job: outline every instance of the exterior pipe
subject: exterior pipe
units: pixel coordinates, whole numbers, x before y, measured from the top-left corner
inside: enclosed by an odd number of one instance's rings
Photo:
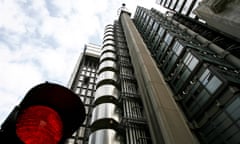
[[[239,69],[240,69],[240,59],[233,55],[228,51],[225,50],[208,40],[197,33],[193,31],[187,27],[179,23],[173,19],[169,17],[166,18],[174,23],[173,24],[177,25],[180,29],[184,30],[189,34],[194,37],[202,43],[205,44],[207,44],[211,50],[215,52],[220,56]]]

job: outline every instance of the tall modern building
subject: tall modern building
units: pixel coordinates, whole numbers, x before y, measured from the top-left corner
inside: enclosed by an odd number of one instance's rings
[[[105,29],[102,46],[86,45],[83,54],[81,54],[69,84],[69,86],[82,100],[85,104],[87,117],[82,126],[64,143],[69,144],[185,144],[236,144],[240,143],[240,65],[239,54],[237,50],[228,52],[224,46],[217,44],[204,37],[204,34],[198,33],[182,21],[165,15],[154,9],[149,10],[142,7],[138,7],[132,20],[130,14],[126,9],[122,9],[118,20],[115,20],[113,24],[107,25]]]

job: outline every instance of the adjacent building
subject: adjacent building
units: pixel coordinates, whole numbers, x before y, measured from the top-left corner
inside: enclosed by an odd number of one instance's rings
[[[113,24],[107,25],[105,29],[102,46],[86,45],[84,51],[81,55],[78,61],[69,84],[69,88],[73,90],[82,100],[85,104],[87,117],[81,128],[76,131],[72,137],[66,140],[66,144],[162,144],[196,144],[200,143],[207,144],[235,144],[240,143],[240,62],[237,51],[229,51],[224,47],[211,41],[202,34],[185,24],[186,19],[182,20],[172,17],[167,16],[154,9],[149,10],[142,7],[138,7],[132,20],[130,14],[126,9],[122,9],[118,20],[115,20]]]

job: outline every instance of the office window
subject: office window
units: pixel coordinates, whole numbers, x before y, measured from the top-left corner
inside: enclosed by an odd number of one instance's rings
[[[161,38],[162,38],[165,32],[165,29],[162,27],[161,26],[158,32],[158,37]]]
[[[170,45],[173,39],[173,36],[168,33],[167,33],[164,40],[168,45]]]
[[[240,134],[239,124],[240,112],[239,114],[240,108],[240,99],[238,96],[232,103],[227,106],[225,110],[221,111],[218,115],[209,120],[209,122],[201,129],[201,133],[202,133],[205,139],[208,143],[215,144],[226,142],[230,144],[236,144],[240,142],[240,138],[239,140]]]
[[[93,84],[89,84],[88,87],[88,89],[93,89]]]
[[[199,62],[199,60],[190,53],[189,52],[184,60],[184,62],[188,67],[192,72],[193,70],[197,65]]]
[[[171,2],[170,9],[174,9],[174,7],[177,2],[177,1],[172,0],[174,1]]]
[[[92,96],[91,93],[92,95],[92,91],[90,90],[87,91],[87,96]]]
[[[188,11],[190,6],[191,6],[193,0],[187,0],[185,4],[181,13],[184,15],[186,15]]]
[[[78,94],[79,94],[80,90],[80,88],[76,88],[75,93]]]
[[[177,41],[176,41],[172,49],[175,53],[178,57],[181,53],[184,47]]]
[[[176,5],[175,11],[178,12],[179,12],[185,0],[178,0],[177,7]]]
[[[169,5],[172,0],[166,0],[166,2],[165,7],[169,7]]]
[[[86,89],[82,89],[81,91],[81,95],[85,95],[86,91]]]
[[[90,78],[90,83],[93,83],[94,82],[94,78]]]
[[[239,97],[235,99],[226,109],[226,110],[231,117],[235,120],[238,120],[238,124],[240,127],[239,123],[240,125],[240,118],[239,120],[240,116],[240,98]]]
[[[159,25],[159,24],[155,22],[153,26],[153,31],[156,31]]]
[[[199,2],[202,0],[197,0],[194,5],[192,10],[189,15],[191,18],[195,18],[196,16],[193,12],[197,7],[199,4]]]
[[[212,94],[221,86],[223,82],[218,78],[211,73],[209,69],[206,69],[205,71],[200,78],[201,79],[199,79],[201,83],[205,86],[208,91]]]

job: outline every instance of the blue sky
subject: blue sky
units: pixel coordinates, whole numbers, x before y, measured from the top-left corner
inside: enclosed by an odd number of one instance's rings
[[[108,24],[112,24],[115,19],[117,19],[117,9],[122,6],[120,5],[125,2],[127,7],[133,14],[137,5],[140,5],[148,8],[155,7],[160,7],[155,4],[155,0],[87,0],[85,1],[77,0],[7,0],[0,0],[0,7],[1,11],[0,16],[0,65],[1,69],[0,78],[0,125],[13,108],[14,106],[18,104],[29,89],[38,84],[47,81],[54,82],[66,86],[78,57],[83,49],[84,44],[89,43],[93,43],[101,45],[103,34],[104,26]]]

